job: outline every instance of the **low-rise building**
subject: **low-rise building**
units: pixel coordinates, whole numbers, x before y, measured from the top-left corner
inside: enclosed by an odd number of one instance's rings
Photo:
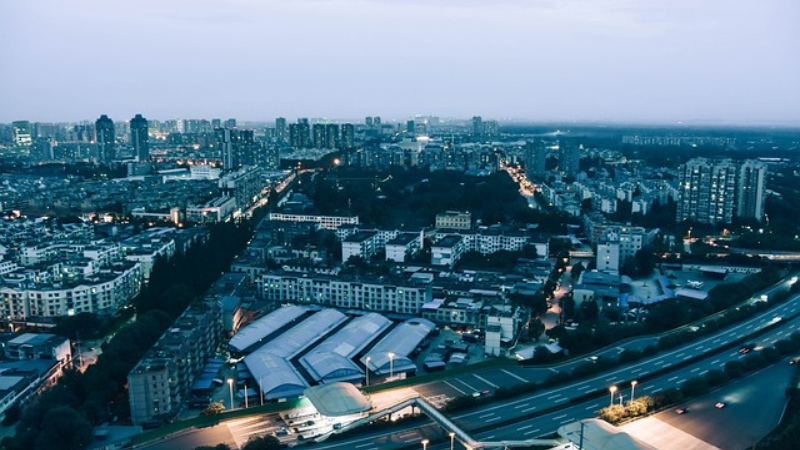
[[[443,213],[437,214],[435,218],[435,224],[436,228],[443,228],[461,230],[467,230],[472,229],[471,212],[467,211],[466,212],[452,211],[447,211]]]
[[[237,208],[236,199],[232,197],[222,196],[210,200],[202,205],[186,207],[186,221],[194,223],[219,223],[227,221],[232,217]]]
[[[465,250],[464,240],[461,236],[455,235],[448,235],[436,241],[431,248],[431,264],[437,266],[446,266],[452,268],[458,262]]]

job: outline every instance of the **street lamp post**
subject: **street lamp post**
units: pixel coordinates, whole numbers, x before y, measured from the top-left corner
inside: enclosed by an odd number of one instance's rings
[[[635,387],[638,383],[638,381],[634,380],[632,381],[631,382],[631,397],[630,402],[634,401],[635,397]]]
[[[423,450],[427,450],[427,445],[429,442],[429,440],[427,439],[423,439],[421,442],[423,446]]]
[[[264,399],[263,382],[263,376],[261,376],[259,382],[259,388],[260,394],[261,406],[265,405],[264,404]]]
[[[615,392],[617,391],[617,387],[616,386],[612,386],[609,388],[610,396],[610,406],[613,406],[614,396]]]
[[[365,362],[366,383],[366,386],[369,387],[369,375],[370,369],[369,365],[371,358],[370,356],[367,356]]]
[[[245,405],[245,409],[249,408],[248,399],[249,396],[248,395],[247,385],[248,384],[244,383],[244,395]]]
[[[454,440],[455,434],[454,432],[450,432],[449,434],[450,440],[450,450],[454,450]]]
[[[623,395],[621,392],[619,395],[619,403],[622,408],[623,405]]]
[[[393,352],[389,352],[388,355],[388,356],[390,360],[390,374],[389,378],[392,379],[393,377],[393,360],[395,355]]]
[[[233,378],[228,378],[227,381],[229,385],[230,396],[230,400],[231,410],[235,409],[234,408],[234,404],[233,387],[233,382],[234,382]]]

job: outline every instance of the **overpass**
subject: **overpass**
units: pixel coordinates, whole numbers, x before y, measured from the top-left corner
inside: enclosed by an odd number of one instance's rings
[[[338,434],[376,421],[409,407],[416,407],[434,421],[443,429],[465,446],[467,450],[543,446],[555,447],[564,444],[563,440],[553,439],[539,439],[496,441],[477,441],[469,434],[450,420],[449,418],[420,396],[415,396],[350,423],[340,428],[319,437],[314,441],[319,442],[323,441],[332,434]]]

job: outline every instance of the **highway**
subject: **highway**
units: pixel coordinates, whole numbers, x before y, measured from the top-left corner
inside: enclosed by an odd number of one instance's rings
[[[556,389],[532,396],[491,404],[468,413],[455,415],[453,420],[470,430],[483,430],[472,435],[479,440],[527,439],[552,434],[562,425],[582,419],[596,417],[598,410],[610,404],[610,397],[607,388],[616,381],[609,375],[604,375],[574,384],[568,387],[579,392],[590,390],[582,387],[600,382],[603,393],[578,403],[570,403],[568,399],[562,400],[571,394],[562,392],[564,388]],[[431,440],[446,440],[446,434],[433,426],[427,428],[418,426],[400,427],[391,434],[381,433],[360,436],[338,442],[324,443],[308,447],[320,450],[391,450],[406,447],[410,444],[402,438],[417,429],[417,434]],[[636,386],[636,395],[651,395],[672,387],[678,387],[688,378],[704,374],[713,369],[723,369],[726,362],[743,358],[737,347],[702,359],[674,371],[640,383]],[[786,322],[753,341],[762,346],[770,346],[776,341],[785,338],[800,327],[800,318]],[[560,404],[565,405],[557,410],[527,418],[519,418],[526,414],[536,414],[536,410],[544,410]],[[626,402],[630,394],[630,384],[619,384],[619,388]],[[615,396],[614,401],[619,403],[619,397]],[[431,450],[437,449],[432,445]]]
[[[547,391],[547,394],[534,394],[523,397],[532,401],[552,400],[556,402],[563,402],[569,399],[568,393],[575,392],[584,395],[598,389],[604,390],[608,385],[648,375],[658,371],[666,370],[675,365],[703,355],[711,354],[721,347],[771,326],[775,317],[790,317],[800,313],[800,295],[795,295],[779,306],[761,312],[749,319],[680,347],[645,358],[624,367],[614,369],[587,382],[574,383]],[[586,363],[588,359],[577,359],[553,367],[488,369],[472,373],[455,376],[446,380],[415,386],[414,389],[434,405],[441,405],[451,398],[485,390],[492,391],[500,386],[509,386],[525,382],[541,382],[558,372],[569,373],[576,367]],[[608,348],[593,355],[602,358],[617,358],[620,353],[627,349],[640,349],[658,342],[658,337],[644,337],[623,342],[616,347]],[[781,289],[786,289],[790,283],[785,281],[765,291],[766,295],[771,295]],[[521,416],[532,411],[521,411]]]
[[[638,394],[651,394],[671,386],[678,386],[684,379],[724,366],[724,362],[741,357],[737,349],[719,350],[730,343],[773,326],[765,338],[772,336],[779,340],[798,328],[800,321],[787,319],[800,313],[800,295],[794,295],[782,304],[757,314],[751,318],[685,345],[594,376],[542,391],[520,396],[507,401],[491,403],[478,409],[453,416],[454,421],[467,430],[478,430],[498,424],[512,423],[489,433],[478,434],[481,439],[526,438],[535,437],[555,431],[561,424],[588,417],[594,417],[597,410],[607,405],[609,385],[619,385],[624,392],[628,382],[659,372],[669,372],[652,380],[641,382],[637,388]],[[454,376],[445,380],[414,386],[414,390],[434,404],[439,405],[456,396],[528,382],[539,382],[560,371],[568,373],[577,366],[585,363],[587,359],[577,359],[557,366],[532,368],[493,368]],[[174,438],[140,448],[157,449],[194,449],[188,443],[193,445],[242,442],[237,427],[228,427],[227,422],[212,428],[190,432],[178,438]],[[391,433],[382,432],[380,449],[400,448],[416,438],[408,434],[419,434],[427,429],[417,427],[399,427]],[[601,357],[616,357],[623,349],[640,349],[657,342],[657,336],[629,340],[594,354]],[[376,440],[378,435],[356,440],[346,439],[338,443],[316,445],[309,448],[375,450],[364,443]],[[790,281],[784,281],[764,291],[768,295],[789,287]],[[571,405],[570,399],[588,396],[596,392],[596,399]],[[673,371],[675,366],[699,357],[703,359]],[[272,428],[257,427],[263,434]],[[430,427],[431,433],[438,433],[438,427]]]

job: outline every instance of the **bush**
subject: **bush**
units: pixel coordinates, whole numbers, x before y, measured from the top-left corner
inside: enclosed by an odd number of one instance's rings
[[[736,360],[725,363],[724,370],[730,378],[735,378],[740,376],[744,374],[747,370],[743,362]]]
[[[687,397],[697,396],[704,393],[708,391],[709,385],[705,378],[697,376],[699,377],[693,377],[688,379],[681,385],[680,389],[683,395]]]
[[[705,379],[710,386],[717,386],[723,384],[729,380],[729,376],[723,370],[715,369],[711,370],[705,374]]]
[[[679,389],[675,388],[670,388],[666,390],[658,393],[653,396],[653,401],[656,408],[661,408],[682,401],[684,397],[682,393]]]
[[[617,404],[615,404],[608,407],[601,409],[599,414],[601,419],[612,424],[617,424],[626,417],[626,413],[625,408]]]
[[[635,361],[642,357],[642,353],[636,350],[629,349],[621,352],[618,360],[620,364]]]

